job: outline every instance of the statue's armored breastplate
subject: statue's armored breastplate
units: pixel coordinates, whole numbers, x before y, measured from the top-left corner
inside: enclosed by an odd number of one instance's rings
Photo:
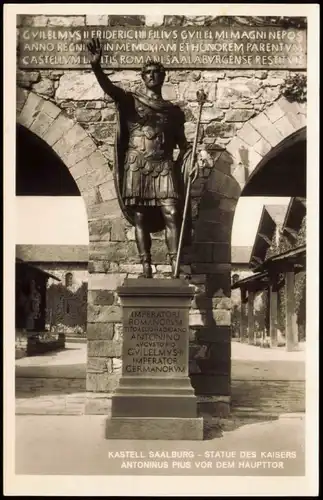
[[[171,114],[163,111],[159,112],[140,102],[135,100],[135,111],[128,124],[129,130],[129,148],[141,152],[144,157],[154,159],[170,159],[174,147],[174,143],[172,129]]]

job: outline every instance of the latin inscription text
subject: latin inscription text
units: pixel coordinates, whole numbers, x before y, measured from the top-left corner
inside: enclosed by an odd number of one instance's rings
[[[211,69],[224,68],[306,68],[306,32],[302,30],[271,27],[243,28],[219,27],[201,28],[111,28],[107,27],[53,28],[19,28],[19,67],[24,68],[65,68],[76,69],[89,67],[86,44],[92,38],[100,38],[103,42],[102,66],[109,68],[139,68],[148,60],[158,60],[170,68],[186,68],[203,67]]]

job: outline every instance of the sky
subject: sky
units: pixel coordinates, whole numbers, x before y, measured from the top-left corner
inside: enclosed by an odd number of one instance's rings
[[[251,246],[253,245],[261,214],[264,205],[288,205],[290,198],[288,197],[241,197],[238,201],[235,212],[232,231],[232,246]]]
[[[88,237],[87,216],[85,206],[81,197],[16,197],[16,244],[55,244],[78,245],[87,245],[89,241]],[[232,232],[232,246],[252,246],[262,210],[263,204],[288,204],[290,198],[265,197],[241,197],[238,202],[235,213]]]

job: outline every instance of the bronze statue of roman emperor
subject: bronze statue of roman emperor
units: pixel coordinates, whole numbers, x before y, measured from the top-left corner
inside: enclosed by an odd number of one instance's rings
[[[194,181],[197,175],[197,170],[193,169],[188,173],[188,165],[191,152],[184,133],[184,114],[179,107],[163,99],[161,92],[165,77],[165,69],[161,63],[150,61],[143,66],[141,74],[145,89],[141,92],[127,92],[112,83],[101,67],[102,46],[97,38],[87,44],[93,71],[103,91],[112,98],[116,105],[118,113],[114,171],[116,189],[120,206],[126,218],[135,228],[136,243],[143,268],[143,277],[152,278],[151,255],[151,234],[165,229],[165,238],[173,274],[178,247],[185,183],[188,176]],[[180,150],[177,158],[174,162],[174,149]]]

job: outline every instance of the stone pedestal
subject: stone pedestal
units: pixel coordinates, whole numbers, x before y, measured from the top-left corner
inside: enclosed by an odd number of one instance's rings
[[[118,387],[112,397],[112,405],[111,418],[107,421],[106,438],[131,439],[203,439],[203,419],[197,417],[197,400],[188,374],[189,310],[193,292],[185,281],[178,279],[127,279],[118,291],[122,306],[123,331],[122,372]]]

